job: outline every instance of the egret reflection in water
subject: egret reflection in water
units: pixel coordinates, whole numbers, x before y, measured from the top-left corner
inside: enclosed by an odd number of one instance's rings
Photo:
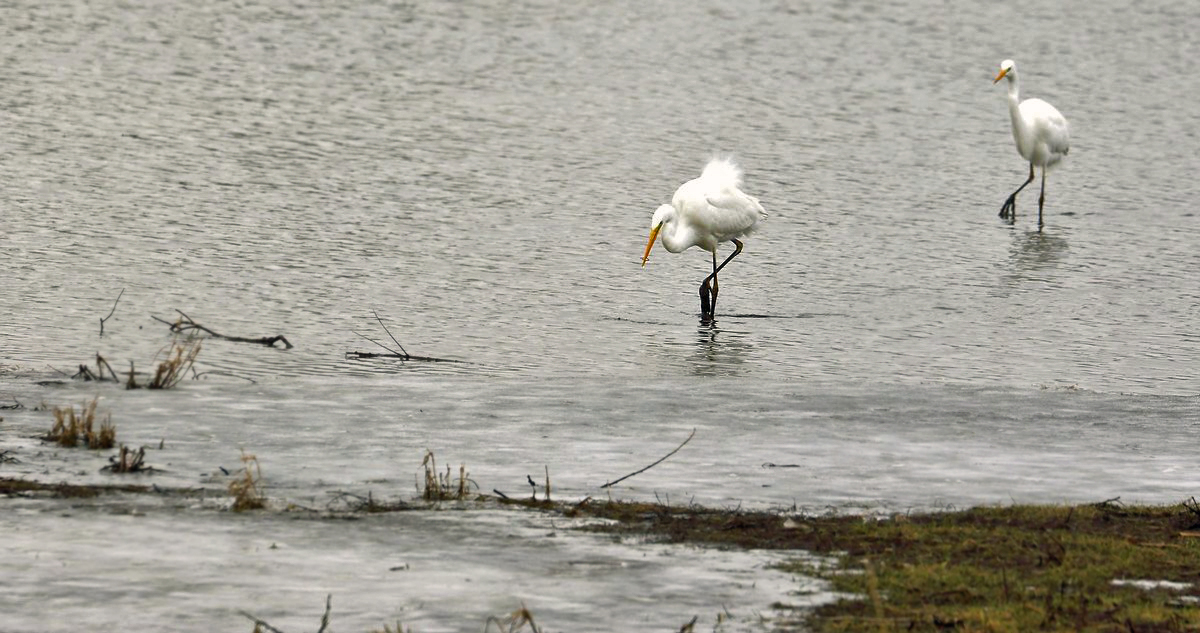
[[[753,344],[749,342],[742,332],[721,329],[713,322],[698,326],[692,358],[694,375],[722,376],[734,376],[739,374],[742,366],[753,351]]]
[[[1069,248],[1068,240],[1064,237],[1039,231],[1014,232],[1009,251],[1007,270],[1005,278],[1009,285],[1032,279],[1045,279],[1046,273],[1060,266],[1065,259]]]

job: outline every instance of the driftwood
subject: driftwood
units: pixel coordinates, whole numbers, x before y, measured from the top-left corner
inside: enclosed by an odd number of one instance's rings
[[[628,474],[613,481],[603,484],[600,488],[608,488],[624,480],[646,471],[664,461],[677,452],[694,437],[696,431],[695,427],[687,438],[679,446],[656,461],[643,468]]]
[[[388,353],[379,353],[352,351],[346,352],[345,357],[349,359],[391,358],[406,361],[459,363],[463,361],[433,357],[410,355],[392,334],[375,311],[371,312],[392,341],[400,351],[394,350],[385,345],[358,332],[353,333],[369,341],[386,350]]]
[[[236,342],[255,343],[273,347],[276,342],[282,342],[287,350],[294,347],[283,335],[255,338],[224,335],[216,332],[209,328],[195,322],[192,318],[176,308],[180,316],[174,323],[152,315],[151,318],[168,325],[172,333],[189,333],[197,331],[205,333],[211,337]]]

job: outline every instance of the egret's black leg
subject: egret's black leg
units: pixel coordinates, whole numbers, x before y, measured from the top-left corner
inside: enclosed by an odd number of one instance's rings
[[[731,239],[735,246],[735,251],[728,256],[714,271],[712,276],[715,278],[716,274],[722,269],[736,256],[743,250],[744,245],[739,239]],[[714,255],[714,262],[715,260],[715,253]]]
[[[717,291],[717,275],[719,271],[743,250],[743,244],[740,240],[734,239],[731,241],[735,244],[735,249],[718,267],[716,264],[716,253],[713,254],[714,269],[712,274],[704,280],[701,287],[704,289],[711,279],[712,285],[712,309],[711,316],[715,316],[715,303]]]
[[[701,312],[702,320],[706,321],[711,320],[714,313],[717,293],[717,284],[714,276],[717,269],[716,258],[715,252],[713,254],[713,265],[714,275],[705,278],[702,282],[699,289],[701,304]]]
[[[1043,227],[1043,210],[1045,194],[1046,168],[1044,165],[1043,169],[1041,187],[1041,192],[1038,200],[1039,204],[1038,230],[1041,232]]]
[[[1017,194],[1035,179],[1034,165],[1031,161],[1029,177],[1022,185],[1007,198],[999,214],[999,217],[1009,218],[1015,222],[1015,203]]]
[[[711,306],[713,314],[715,314],[715,309],[719,290],[718,285],[718,280],[716,273],[718,270],[715,250],[712,254],[713,271],[711,285]]]

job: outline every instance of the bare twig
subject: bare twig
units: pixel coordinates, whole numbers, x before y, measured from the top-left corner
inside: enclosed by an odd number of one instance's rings
[[[182,333],[197,330],[207,334],[211,337],[236,342],[243,342],[260,344],[273,347],[276,342],[282,342],[287,350],[294,347],[283,335],[255,338],[224,335],[195,322],[192,318],[176,308],[180,316],[174,323],[152,315],[151,318],[168,325],[173,333]]]
[[[142,446],[136,451],[130,449],[123,444],[121,444],[118,455],[109,457],[109,465],[101,469],[113,473],[130,473],[145,472],[154,470],[152,467],[145,465],[144,460],[146,447]]]
[[[353,332],[388,351],[388,354],[379,354],[379,352],[365,351],[346,351],[346,357],[355,360],[362,360],[362,358],[397,358],[402,361],[443,362],[461,363],[447,358],[438,358],[430,356],[414,356],[407,351],[393,335],[375,310],[371,312],[388,336],[400,351],[394,350],[372,338],[358,332]]]
[[[402,352],[398,352],[377,341],[357,332],[353,332],[353,333],[378,346],[386,350],[392,355],[404,359],[410,358],[409,354]]]
[[[379,358],[394,358],[402,360],[407,360],[438,363],[464,363],[464,361],[433,357],[429,357],[414,355],[403,355],[396,353],[376,353],[368,352],[350,351],[345,354],[346,359],[353,359],[357,360]]]
[[[331,601],[331,594],[327,594],[325,610],[321,620],[321,625],[317,633],[325,633],[330,621]]]
[[[679,446],[656,461],[643,468],[626,475],[614,481],[603,484],[600,488],[608,488],[624,480],[646,471],[664,461],[677,452],[694,437],[696,430],[694,427],[691,433]]]
[[[108,315],[100,319],[100,336],[103,336],[104,332],[104,325],[107,320],[115,313],[115,309],[124,291],[123,287],[114,302],[112,309]]]
[[[462,363],[463,361],[433,357],[418,356],[409,354],[392,334],[376,311],[372,310],[373,315],[400,351],[395,350],[377,341],[358,332],[353,333],[363,338],[388,351],[388,353],[380,353],[349,351],[344,354],[346,358],[356,360],[378,358],[393,358],[406,361]]]
[[[97,368],[102,380],[104,375],[103,371],[106,367],[114,382],[120,382],[120,380],[108,361],[102,357],[98,352],[97,355]]]
[[[495,623],[498,633],[515,633],[523,629],[527,623],[533,633],[541,633],[542,629],[537,626],[533,618],[533,615],[523,603],[520,608],[503,618],[493,616],[489,616],[485,622],[484,633],[488,633],[491,629],[491,625]]]
[[[272,626],[265,621],[260,619],[245,611],[239,611],[240,614],[254,622],[256,625],[256,630],[259,626],[270,633],[284,633],[284,632]]]
[[[72,379],[81,379],[85,381],[104,381],[102,370],[99,366],[97,372],[92,372],[88,366],[84,364],[80,364],[77,373],[71,376]]]
[[[390,332],[382,320],[378,315],[375,310],[371,310],[373,314],[381,326],[393,341],[400,349],[406,358],[410,356],[398,341]]]

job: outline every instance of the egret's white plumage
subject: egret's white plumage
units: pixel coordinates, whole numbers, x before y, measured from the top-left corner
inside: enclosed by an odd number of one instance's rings
[[[673,195],[671,204],[661,205],[653,214],[650,237],[642,259],[643,268],[657,237],[661,235],[662,246],[670,252],[680,253],[693,246],[699,246],[713,254],[713,272],[700,286],[702,313],[710,317],[715,309],[717,290],[716,273],[743,249],[740,238],[750,235],[767,216],[758,199],[741,191],[742,173],[739,167],[730,160],[717,158],[710,161],[705,167],[700,176],[681,185]],[[719,266],[715,263],[718,243],[732,241],[736,250]],[[708,304],[708,295],[711,290],[712,304]]]
[[[1007,97],[1011,120],[1012,130],[1018,153],[1030,163],[1030,178],[1007,199],[1000,213],[1002,217],[1015,217],[1015,201],[1017,193],[1033,180],[1035,166],[1042,168],[1042,191],[1039,200],[1039,229],[1042,225],[1042,210],[1044,199],[1046,171],[1064,158],[1069,152],[1069,123],[1054,106],[1040,99],[1032,98],[1021,101],[1019,97],[1019,81],[1015,62],[1010,59],[1002,62],[993,83],[997,83],[1002,79],[1007,79]]]

